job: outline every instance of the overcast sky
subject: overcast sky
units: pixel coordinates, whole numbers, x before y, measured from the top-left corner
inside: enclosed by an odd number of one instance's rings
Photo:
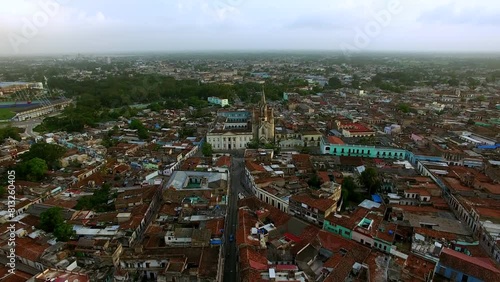
[[[278,49],[305,50],[394,51],[445,51],[500,52],[500,1],[488,0],[479,1],[463,0],[148,0],[0,0],[0,55],[18,55],[38,53],[63,53],[161,51],[218,50],[263,50]],[[51,4],[52,8],[44,8],[42,3]]]

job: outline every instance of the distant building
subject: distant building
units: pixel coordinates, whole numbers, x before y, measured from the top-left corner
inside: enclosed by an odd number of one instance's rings
[[[213,97],[208,97],[208,102],[212,104],[219,105],[222,107],[229,105],[229,100],[227,99],[223,99],[216,97],[215,97],[211,96]]]

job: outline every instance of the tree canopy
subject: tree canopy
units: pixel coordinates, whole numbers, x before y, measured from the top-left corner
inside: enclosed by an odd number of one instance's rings
[[[313,174],[307,182],[310,188],[317,189],[319,189],[321,186],[321,180],[316,173],[314,174]]]
[[[133,119],[130,124],[129,126],[131,129],[135,129],[137,130],[137,134],[140,139],[149,139],[150,135],[148,129],[143,125],[141,121],[137,119]]]
[[[371,195],[377,192],[381,187],[381,181],[375,168],[370,167],[366,169],[361,173],[360,180],[363,185],[367,190],[369,194],[370,195]]]
[[[48,167],[46,161],[40,158],[33,158],[28,160],[23,161],[16,166],[16,172],[19,177],[26,180],[31,181],[40,181],[44,177],[48,170]]]
[[[21,139],[20,133],[18,128],[14,127],[13,128],[10,124],[3,128],[0,128],[0,140],[4,140],[8,138],[11,138],[15,140],[20,141]]]
[[[210,156],[212,156],[213,152],[212,145],[210,143],[206,142],[204,142],[202,146],[202,152],[205,157]]]
[[[333,89],[337,89],[342,88],[342,84],[341,80],[337,77],[331,77],[328,81],[328,87]]]
[[[93,195],[89,196],[84,196],[79,198],[75,209],[80,210],[93,210],[99,212],[105,212],[114,210],[114,205],[109,205],[107,202],[113,198],[113,196],[111,193],[111,186],[105,182],[102,187],[94,191]]]
[[[67,150],[63,147],[59,145],[40,142],[41,143],[36,143],[32,145],[27,153],[21,155],[21,160],[26,161],[35,158],[39,158],[45,161],[49,169],[53,169],[58,168],[60,163],[60,159],[63,157]]]
[[[47,210],[40,215],[40,219],[39,228],[47,232],[53,233],[59,241],[67,241],[73,236],[74,232],[71,225],[65,222],[62,213],[62,208],[58,207],[52,207]]]

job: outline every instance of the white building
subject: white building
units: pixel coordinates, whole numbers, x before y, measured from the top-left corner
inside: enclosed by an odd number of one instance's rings
[[[214,131],[207,133],[207,142],[212,145],[213,150],[224,150],[241,149],[245,149],[248,143],[250,143],[253,137],[252,131],[232,131],[231,130],[222,132]]]

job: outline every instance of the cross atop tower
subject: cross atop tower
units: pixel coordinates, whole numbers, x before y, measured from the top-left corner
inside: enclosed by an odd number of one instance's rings
[[[261,104],[264,105],[266,104],[266,100],[265,95],[264,88],[262,89]]]

